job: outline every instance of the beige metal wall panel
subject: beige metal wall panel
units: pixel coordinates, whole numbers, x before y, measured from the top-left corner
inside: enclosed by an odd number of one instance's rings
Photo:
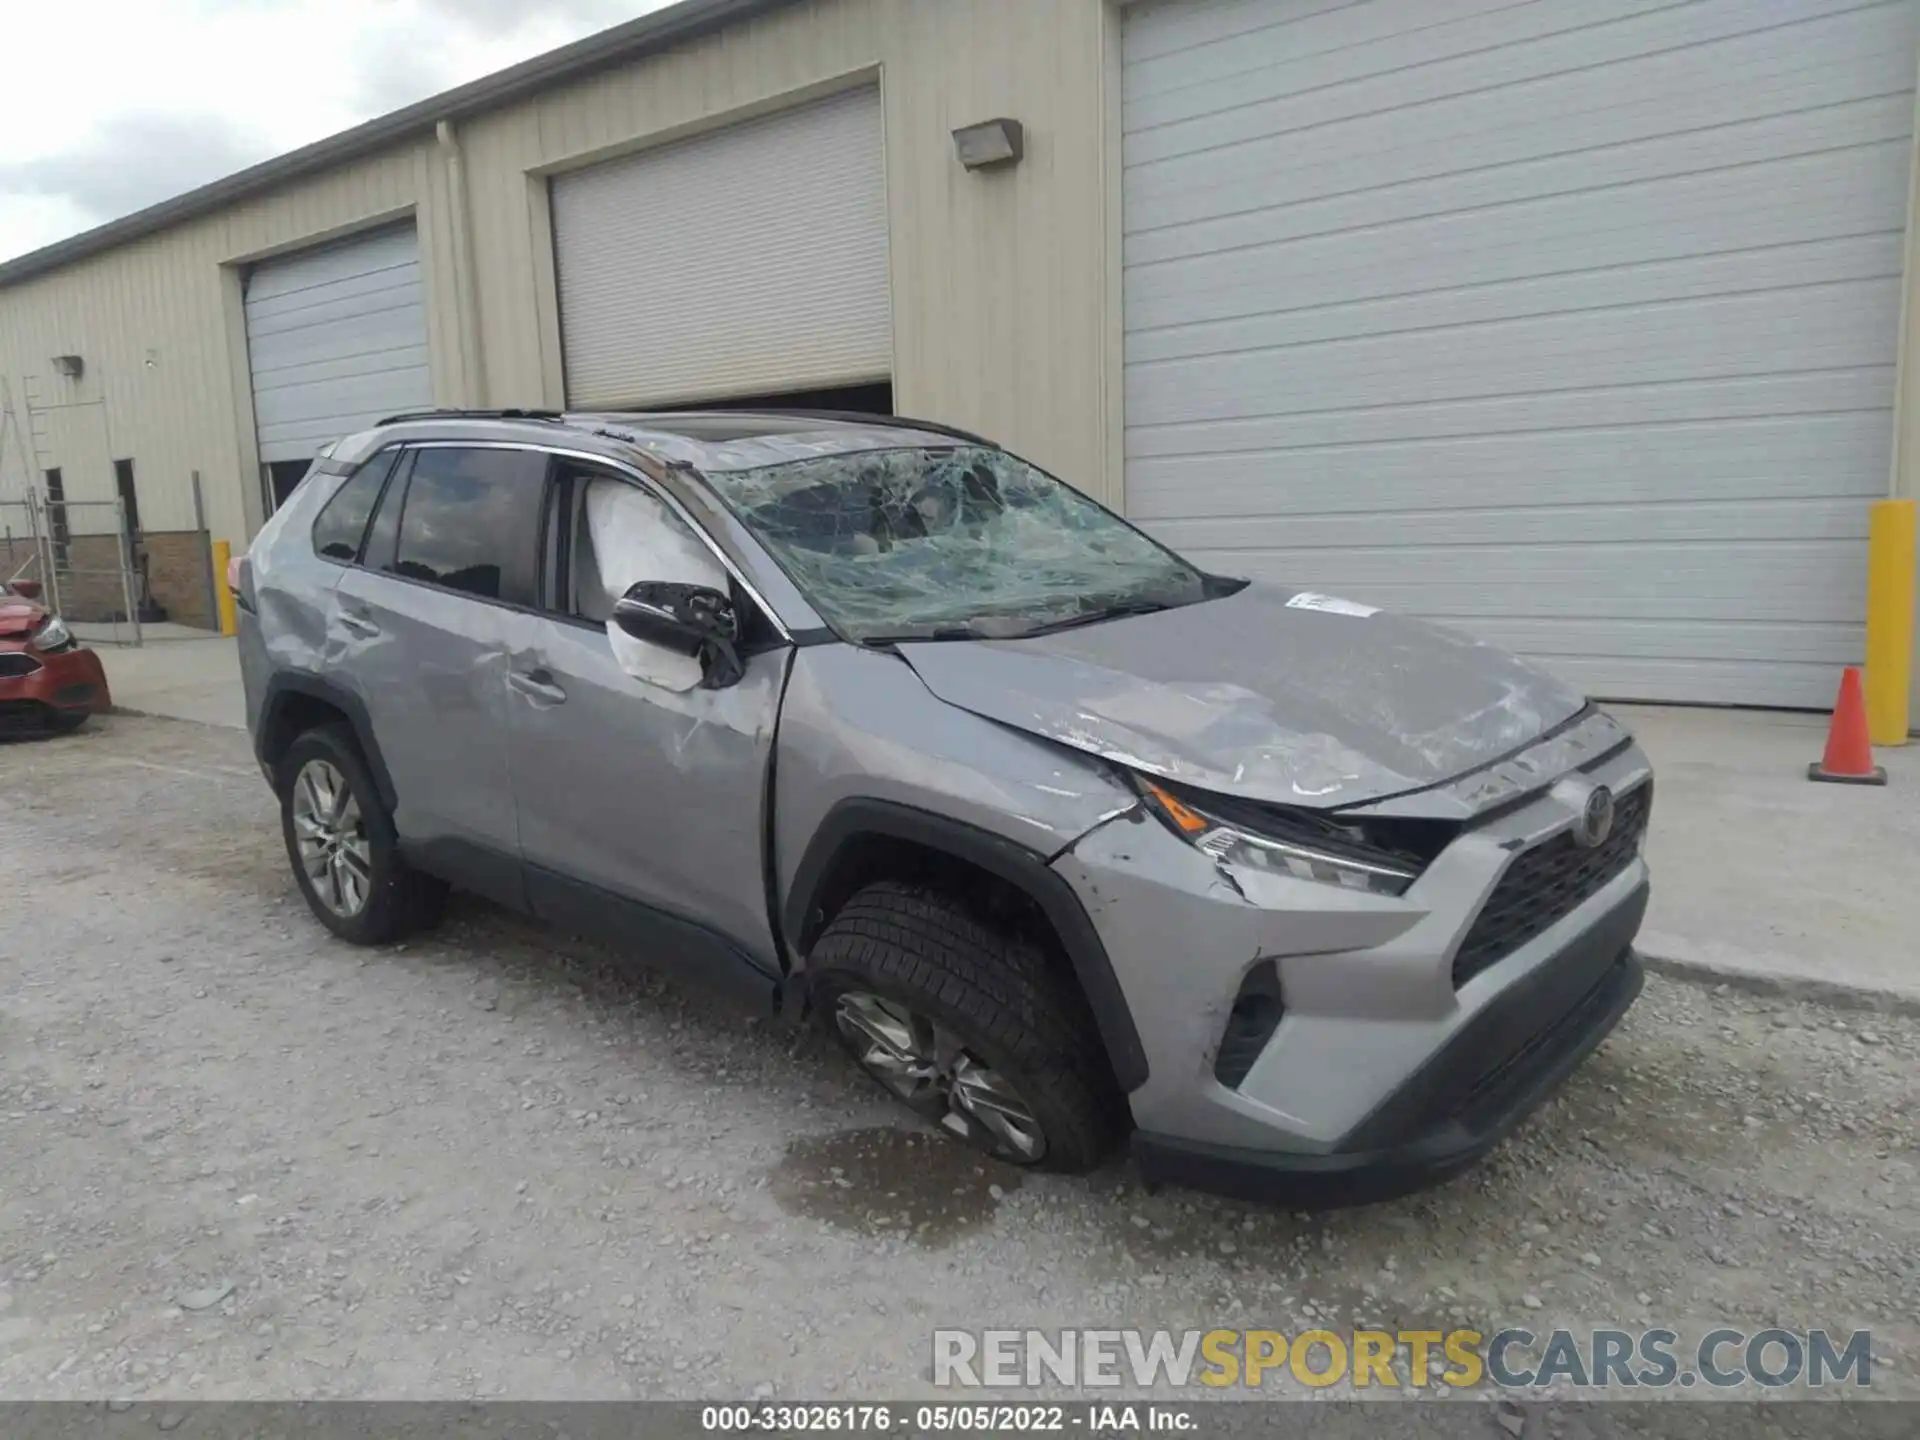
[[[412,214],[419,228],[432,389],[437,403],[552,404],[562,401],[558,314],[546,190],[548,175],[692,135],[862,83],[881,87],[894,386],[898,409],[985,431],[1099,496],[1119,497],[1118,352],[1111,300],[1118,262],[1109,130],[1114,21],[1106,0],[814,0],[781,8],[459,123],[479,320],[478,375],[463,375],[445,157],[431,134],[0,290],[0,374],[40,377],[49,399],[104,398],[113,455],[136,459],[143,520],[154,530],[192,525],[191,471],[201,470],[215,536],[243,542],[259,524],[258,467],[234,263],[305,247]],[[970,175],[954,158],[952,129],[1001,115],[1024,123],[1028,153],[1014,169]],[[87,376],[55,385],[48,359],[69,352],[86,357]]]
[[[773,393],[891,378],[892,374],[886,203],[878,89],[863,88],[554,177],[550,218],[557,263],[568,404],[582,408]]]
[[[1550,0],[1523,6],[1395,0],[1334,9],[1303,0],[1202,0],[1137,7],[1128,13],[1125,114],[1127,438],[1131,511],[1163,539],[1224,570],[1329,591],[1444,622],[1539,661],[1600,698],[1821,708],[1831,704],[1837,671],[1861,656],[1870,503],[1886,494],[1920,27],[1920,0],[1862,6],[1847,0]]]
[[[1108,302],[1117,276],[1117,210],[1110,214],[1108,104],[1117,32],[1104,0],[818,0],[789,6],[462,124],[491,404],[562,404],[554,288],[537,280],[552,243],[540,177],[687,137],[878,78],[882,100],[895,407],[988,433],[1099,496],[1119,498],[1119,457],[1107,424],[1117,414],[1119,349]],[[955,159],[951,130],[1000,115],[1021,120],[1027,141],[1024,161],[1008,171],[969,173]]]
[[[230,332],[226,305],[234,262],[339,237],[374,222],[402,218],[418,205],[422,169],[415,145],[344,167],[0,290],[0,373],[9,379],[17,406],[27,378],[49,406],[102,402],[89,408],[57,411],[59,423],[44,425],[48,448],[40,463],[59,466],[70,497],[107,498],[115,494],[111,459],[134,459],[143,525],[154,531],[190,529],[194,522],[191,474],[201,472],[209,526],[216,537],[242,544],[258,524],[258,465],[246,381],[244,345]],[[441,272],[424,263],[431,363],[435,376],[454,367],[440,353],[446,338],[436,326]],[[86,371],[78,381],[55,377],[50,360],[60,354],[80,354]],[[19,454],[10,442],[0,472],[0,490],[18,492]]]

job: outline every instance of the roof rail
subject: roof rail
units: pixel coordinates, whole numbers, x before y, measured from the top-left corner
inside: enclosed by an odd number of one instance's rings
[[[454,407],[442,407],[432,409],[406,412],[385,417],[375,423],[382,426],[410,421],[440,419],[488,419],[558,421],[564,418],[562,412],[556,410],[512,408],[498,409],[473,409]]]
[[[702,411],[697,409],[647,412],[631,412],[635,419],[660,419],[671,421],[675,416],[692,413],[722,415],[733,414],[776,415],[820,419],[864,425],[891,425],[945,435],[996,449],[1003,448],[996,441],[951,425],[896,415],[869,412],[754,405],[747,407]]]

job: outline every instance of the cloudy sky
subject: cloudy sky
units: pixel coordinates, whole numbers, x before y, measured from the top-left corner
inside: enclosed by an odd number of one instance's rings
[[[668,0],[39,0],[0,6],[0,53],[7,57],[0,83],[0,259],[11,258],[579,37],[663,6]]]

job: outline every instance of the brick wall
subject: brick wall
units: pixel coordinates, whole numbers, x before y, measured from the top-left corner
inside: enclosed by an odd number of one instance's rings
[[[217,618],[210,613],[207,585],[208,543],[205,531],[147,532],[140,543],[148,559],[147,569],[151,599],[166,610],[168,621],[208,629],[217,628]],[[125,605],[119,574],[120,541],[112,535],[81,535],[72,537],[67,546],[67,564],[71,571],[61,575],[60,602],[64,617],[81,621],[107,621],[122,613]],[[15,537],[0,540],[0,574],[11,575],[35,553],[31,540]],[[37,568],[27,571],[29,578],[42,578]]]
[[[211,613],[206,571],[210,561],[207,532],[197,531],[147,532],[143,537],[143,547],[148,557],[147,570],[151,599],[166,610],[169,622],[217,630],[217,616]],[[225,577],[216,577],[222,585]]]

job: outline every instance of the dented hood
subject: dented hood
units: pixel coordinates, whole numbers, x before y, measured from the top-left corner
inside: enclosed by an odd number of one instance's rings
[[[1429,786],[1500,758],[1578,713],[1584,698],[1530,664],[1455,632],[1319,595],[1253,584],[1226,598],[1028,639],[902,643],[897,649],[936,696],[957,707],[1139,770],[1217,793],[1282,804],[1327,807],[1357,804]]]
[[[48,613],[42,606],[26,599],[9,595],[0,597],[0,636],[26,636],[37,630],[47,617]]]

